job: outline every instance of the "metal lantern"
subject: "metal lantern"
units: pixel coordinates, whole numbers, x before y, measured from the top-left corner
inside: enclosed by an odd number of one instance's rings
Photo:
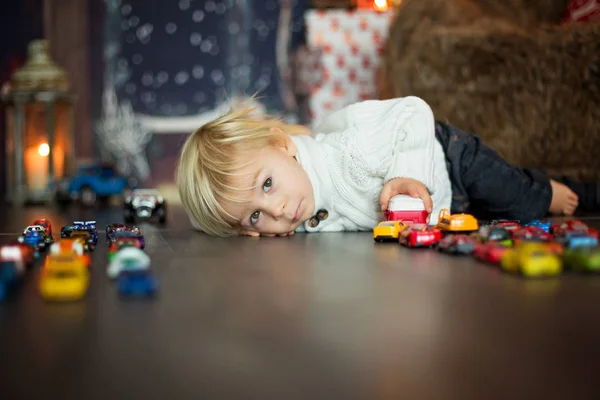
[[[2,99],[6,106],[7,139],[6,144],[6,166],[7,200],[14,204],[37,203],[51,201],[55,182],[69,174],[74,162],[73,113],[73,98],[69,91],[69,85],[66,73],[50,59],[47,40],[35,40],[28,45],[28,59],[24,66],[13,74],[9,83],[2,93]]]

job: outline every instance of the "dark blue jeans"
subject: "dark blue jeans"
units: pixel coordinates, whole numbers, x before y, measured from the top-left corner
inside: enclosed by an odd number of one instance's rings
[[[452,187],[453,196],[451,206],[451,213],[469,213],[482,220],[505,219],[513,219],[526,223],[534,219],[541,219],[547,215],[552,197],[552,190],[549,177],[539,170],[515,167],[507,162],[495,151],[482,143],[479,137],[462,131],[448,124],[436,120],[436,138],[442,145],[446,158],[446,163]]]

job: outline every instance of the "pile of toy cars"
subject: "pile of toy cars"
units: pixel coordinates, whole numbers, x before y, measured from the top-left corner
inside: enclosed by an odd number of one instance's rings
[[[600,249],[598,245],[598,230],[589,227],[579,220],[572,220],[555,224],[548,220],[542,221],[532,221],[522,226],[519,221],[497,220],[480,224],[478,220],[469,214],[450,214],[448,210],[441,210],[436,226],[431,226],[414,219],[415,212],[414,199],[408,200],[409,220],[401,220],[403,214],[401,196],[396,196],[393,212],[389,211],[383,214],[387,217],[392,216],[400,219],[383,221],[374,228],[373,235],[375,241],[396,241],[405,246],[413,248],[422,247],[431,247],[445,253],[457,255],[472,255],[477,259],[485,263],[499,266],[503,271],[533,278],[555,276],[561,274],[564,269],[583,272],[600,272]]]
[[[98,233],[95,221],[75,221],[70,225],[63,226],[60,231],[60,238],[55,242],[53,236],[51,223],[45,219],[38,219],[24,229],[22,234],[12,242],[0,246],[0,302],[4,299],[9,291],[22,281],[27,270],[33,267],[39,258],[43,266],[39,282],[39,290],[42,297],[49,301],[65,302],[79,300],[85,296],[90,284],[92,261],[91,253],[96,248],[98,241]],[[158,285],[150,270],[150,258],[143,250],[145,246],[145,240],[139,228],[120,224],[111,224],[106,229],[106,240],[109,246],[108,253],[109,261],[107,271],[109,277],[116,280],[118,293],[124,297],[149,297],[156,293]],[[43,252],[47,253],[43,263],[40,257]]]

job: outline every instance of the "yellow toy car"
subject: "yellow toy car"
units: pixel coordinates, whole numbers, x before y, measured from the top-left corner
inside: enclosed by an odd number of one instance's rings
[[[477,219],[471,215],[462,213],[456,214],[451,215],[448,209],[442,209],[439,214],[438,219],[438,224],[435,226],[444,231],[460,232],[469,231],[477,231],[479,227]]]
[[[386,240],[398,240],[399,235],[401,231],[407,228],[407,225],[400,221],[381,221],[373,230],[373,236],[374,240],[380,242]]]
[[[502,255],[501,262],[501,266],[506,272],[515,273],[520,273],[524,276],[529,277],[545,277],[558,275],[562,272],[563,266],[562,261],[552,248],[546,244],[538,242],[523,242],[513,248],[508,250]]]
[[[90,279],[88,270],[84,258],[74,253],[69,254],[51,254],[47,256],[47,261],[40,280],[39,287],[41,295],[47,300],[52,301],[71,301],[81,299],[85,294],[89,286]]]

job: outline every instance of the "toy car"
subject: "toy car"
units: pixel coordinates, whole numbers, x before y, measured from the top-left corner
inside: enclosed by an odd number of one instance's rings
[[[549,233],[545,231],[541,228],[534,226],[529,226],[518,229],[512,230],[511,233],[513,239],[516,243],[522,241],[535,241],[548,242],[553,240],[553,236]]]
[[[555,237],[555,241],[561,244],[565,248],[588,247],[594,247],[598,246],[598,238],[581,231],[562,231],[559,235]]]
[[[438,228],[423,224],[413,224],[401,231],[398,240],[400,244],[410,247],[430,247],[438,243],[442,238],[442,232]]]
[[[94,245],[96,245],[98,240],[98,234],[96,226],[96,221],[75,221],[74,220],[73,225],[77,231],[85,231],[89,232],[92,238]]]
[[[123,230],[114,232],[109,235],[109,246],[114,242],[121,240],[125,238],[132,238],[137,239],[140,243],[140,248],[143,249],[145,248],[145,240],[139,229],[135,230]]]
[[[47,261],[46,266],[43,270],[39,285],[40,292],[43,298],[50,301],[67,301],[78,300],[84,296],[89,286],[90,279],[88,269],[83,259],[75,253],[67,254],[49,255]]]
[[[0,261],[13,261],[17,262],[22,263],[25,268],[30,268],[34,265],[35,259],[35,253],[33,249],[28,245],[24,243],[20,243],[18,242],[14,242],[0,246]]]
[[[563,254],[563,260],[565,268],[582,272],[593,272],[595,273],[600,272],[600,248],[596,247],[579,247],[565,250]]]
[[[98,240],[98,234],[96,226],[96,221],[74,221],[72,225],[66,225],[61,228],[61,238],[69,238],[75,232],[79,232],[84,231],[89,233],[93,244],[96,245]]]
[[[463,214],[465,213],[451,215],[448,209],[442,209],[439,214],[438,218],[438,222],[436,226],[440,229],[444,231],[460,232],[463,231],[474,231],[478,230],[478,222],[476,218],[469,214]]]
[[[559,275],[562,271],[562,262],[559,256],[554,253],[546,244],[535,242],[524,242],[519,245],[506,251],[502,256],[501,261],[501,265],[503,270],[510,273],[519,273],[526,277],[543,277]]]
[[[486,226],[495,227],[500,227],[510,231],[517,229],[519,229],[522,227],[519,220],[499,219],[495,219],[497,220],[491,220],[484,223],[482,225]]]
[[[427,223],[428,214],[426,210],[423,201],[420,199],[405,195],[396,195],[390,199],[388,207],[384,212],[384,218],[389,221],[401,221],[407,225],[414,223]]]
[[[35,257],[38,257],[40,251],[44,251],[46,249],[46,245],[45,234],[40,231],[33,230],[25,233],[21,236],[18,237],[18,241],[25,244],[29,245],[34,251]]]
[[[465,255],[472,254],[475,250],[478,243],[476,238],[472,236],[464,234],[458,234],[454,235],[449,235],[445,237],[438,243],[437,248],[440,251],[445,253],[458,255],[459,254]]]
[[[116,253],[121,250],[127,247],[133,247],[141,249],[141,241],[134,237],[124,237],[110,243],[108,251],[108,260],[111,261]]]
[[[23,234],[25,234],[29,232],[33,232],[33,231],[41,233],[43,237],[44,242],[45,246],[49,246],[53,241],[53,240],[52,236],[48,234],[43,226],[39,225],[31,225],[29,226],[28,226],[24,229]]]
[[[142,235],[139,228],[135,226],[131,226],[123,224],[117,223],[112,223],[107,226],[106,231],[106,239],[110,244],[110,237],[112,233],[125,230],[128,231],[133,231],[137,233],[138,235]]]
[[[507,246],[504,241],[499,242],[493,241],[483,243],[479,243],[476,247],[474,253],[475,258],[482,262],[486,262],[492,264],[496,264],[500,263],[501,258],[506,251],[510,249],[510,246]]]
[[[120,295],[124,297],[149,297],[156,294],[158,287],[158,283],[149,270],[125,270],[118,275],[117,288]]]
[[[108,164],[92,164],[80,167],[77,174],[69,178],[64,179],[58,183],[56,190],[56,200],[61,203],[65,203],[76,200],[85,206],[91,206],[95,204],[97,199],[105,200],[116,195],[124,195],[126,191],[134,189],[137,185],[136,179],[120,176],[112,165]]]
[[[42,226],[47,234],[51,237],[53,236],[52,229],[52,227],[50,221],[46,219],[37,219],[30,225],[37,225]]]
[[[160,223],[165,223],[167,216],[166,204],[163,198],[157,190],[151,189],[135,189],[131,196],[126,197],[124,209],[124,218],[126,223],[134,222],[137,218],[144,219],[157,218]]]
[[[407,227],[403,222],[399,221],[381,221],[373,230],[373,237],[375,241],[380,242],[387,240],[397,240],[400,232]]]
[[[84,243],[84,250],[87,251],[94,251],[96,246],[90,232],[86,231],[73,231],[69,237],[71,239],[78,240]]]
[[[508,246],[512,245],[512,239],[511,235],[509,231],[503,227],[495,225],[493,226],[485,225],[480,227],[476,233],[473,233],[473,235],[480,243],[495,242],[500,242],[505,245]]]
[[[24,269],[23,264],[13,260],[0,260],[0,301],[3,301],[6,297],[11,286],[12,286],[20,279],[21,279],[24,273]]]
[[[123,249],[115,254],[115,255],[107,267],[107,274],[109,278],[114,279],[118,277],[123,271],[127,271],[148,270],[150,267],[150,257],[143,251],[134,247],[129,247]]]
[[[550,228],[552,224],[552,220],[533,220],[531,221],[524,226],[529,227],[537,227],[543,230],[548,233],[550,233]]]
[[[62,239],[55,243],[51,245],[50,249],[49,254],[54,255],[67,254],[71,254],[73,253],[83,258],[86,265],[89,267],[91,266],[91,259],[90,255],[85,252],[87,246],[84,238],[73,237],[69,238]]]
[[[555,224],[551,225],[550,229],[550,233],[556,237],[563,235],[566,233],[575,232],[582,233],[598,238],[598,232],[595,228],[591,228],[579,220],[570,220],[559,224]]]

